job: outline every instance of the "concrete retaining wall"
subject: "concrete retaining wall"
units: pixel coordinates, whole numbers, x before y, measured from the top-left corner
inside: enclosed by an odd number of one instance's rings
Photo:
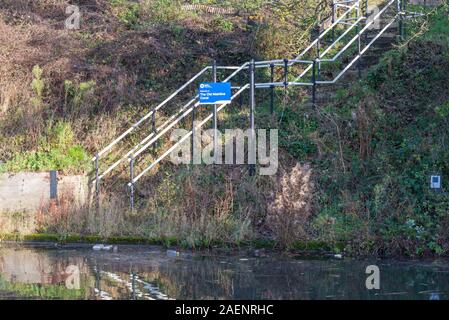
[[[50,196],[51,186],[50,171],[43,173],[13,173],[0,174],[0,212],[18,212],[23,211],[32,212],[36,212],[44,208],[48,207],[51,201]],[[57,198],[65,197],[73,201],[75,205],[84,205],[88,200],[88,179],[84,176],[58,176],[53,186],[53,191],[57,190]]]

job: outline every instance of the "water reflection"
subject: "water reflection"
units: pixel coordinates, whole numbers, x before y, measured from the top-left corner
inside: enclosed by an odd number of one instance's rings
[[[425,261],[369,261],[321,259],[297,259],[278,256],[257,257],[251,256],[211,256],[189,253],[172,254],[159,248],[144,248],[120,247],[119,252],[100,252],[89,249],[14,248],[4,247],[0,249],[0,298],[7,299],[25,298],[30,299],[145,299],[149,300],[156,299],[429,299],[436,300],[449,298],[449,265],[447,260]],[[381,274],[381,290],[367,290],[365,286],[366,275],[365,268],[372,264],[379,266]]]

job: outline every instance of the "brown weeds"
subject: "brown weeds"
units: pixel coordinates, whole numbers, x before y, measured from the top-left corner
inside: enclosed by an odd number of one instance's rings
[[[271,229],[280,245],[287,247],[292,246],[294,242],[306,237],[305,227],[311,214],[311,208],[313,193],[313,184],[311,180],[312,169],[308,164],[303,165],[297,164],[289,170],[284,170],[278,179],[277,186],[273,194],[273,200],[268,208],[267,225]]]

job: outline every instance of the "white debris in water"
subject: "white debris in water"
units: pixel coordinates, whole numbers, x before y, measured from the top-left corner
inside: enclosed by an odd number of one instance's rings
[[[168,257],[177,257],[181,254],[178,251],[174,250],[167,250],[166,254],[167,254]]]
[[[342,254],[336,254],[335,253],[334,258],[338,259],[342,259],[343,258]]]
[[[95,244],[92,249],[96,251],[100,251],[103,250],[107,251],[114,250],[114,252],[117,252],[117,246],[109,245],[99,244]]]
[[[95,294],[99,296],[101,298],[99,299],[106,300],[112,300],[112,298],[107,292],[98,290],[99,289],[95,288],[94,289]]]
[[[104,247],[104,245],[102,244],[97,244],[93,246],[93,250],[98,251],[102,250]]]

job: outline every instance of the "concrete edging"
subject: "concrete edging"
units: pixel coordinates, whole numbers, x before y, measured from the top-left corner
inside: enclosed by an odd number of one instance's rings
[[[88,178],[82,175],[70,176],[62,176],[53,171],[53,173],[48,172],[36,173],[27,172],[15,173],[8,173],[0,174],[0,212],[37,212],[48,207],[53,200],[67,199],[75,205],[83,205],[87,203],[88,199]]]

